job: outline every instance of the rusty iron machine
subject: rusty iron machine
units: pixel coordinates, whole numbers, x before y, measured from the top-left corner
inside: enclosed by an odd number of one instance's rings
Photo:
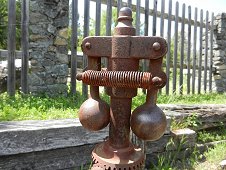
[[[82,73],[77,74],[77,79],[90,86],[90,97],[81,106],[79,112],[79,118],[82,125],[87,129],[93,131],[97,131],[105,127],[109,124],[109,136],[107,140],[96,146],[92,152],[92,157],[93,161],[92,170],[139,170],[143,167],[145,156],[140,148],[131,143],[130,136],[131,130],[139,139],[151,141],[159,139],[164,133],[166,126],[166,118],[164,113],[156,104],[158,90],[165,85],[167,80],[166,75],[161,69],[163,57],[167,51],[167,43],[162,37],[139,36],[135,36],[135,29],[132,25],[132,12],[130,8],[125,7],[120,10],[118,20],[118,25],[115,27],[113,36],[95,36],[85,38],[82,43],[82,49],[88,58],[88,69]],[[131,113],[132,98],[137,95],[137,88],[142,88],[147,89],[146,102],[142,105],[138,107]],[[107,94],[110,96],[110,106],[99,97],[99,86],[105,86]],[[139,59],[149,60],[149,72],[139,72]],[[108,66],[106,70],[101,69],[101,57],[106,57],[108,62]]]

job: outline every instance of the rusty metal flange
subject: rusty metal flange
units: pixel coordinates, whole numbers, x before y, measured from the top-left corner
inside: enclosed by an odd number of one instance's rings
[[[128,148],[118,149],[113,148],[110,146],[108,141],[105,141],[95,147],[92,153],[93,165],[93,169],[91,170],[95,170],[97,168],[101,168],[104,170],[141,170],[144,162],[144,154],[140,148],[136,148],[132,143]]]

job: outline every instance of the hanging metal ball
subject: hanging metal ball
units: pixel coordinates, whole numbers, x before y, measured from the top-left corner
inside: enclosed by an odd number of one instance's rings
[[[110,109],[108,104],[104,101],[100,99],[94,100],[96,99],[90,98],[89,97],[81,106],[79,112],[79,119],[82,125],[87,129],[91,131],[97,131],[102,129],[108,125],[110,120]]]
[[[143,140],[152,141],[159,139],[164,133],[166,129],[167,122],[166,121],[166,117],[162,110],[157,106],[156,105],[154,106],[146,104],[144,104],[135,109],[132,114],[131,119],[131,128],[135,135],[139,138]]]

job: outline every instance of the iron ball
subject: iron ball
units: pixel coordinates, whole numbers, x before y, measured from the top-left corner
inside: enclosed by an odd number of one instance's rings
[[[98,99],[88,98],[81,106],[79,112],[79,119],[82,125],[87,129],[91,131],[97,131],[102,129],[108,125],[110,120],[110,108],[108,104],[104,101],[100,99]]]
[[[141,139],[144,140],[151,141],[158,140],[164,133],[166,129],[167,122],[166,121],[166,117],[162,110],[156,105],[153,106],[153,105],[145,103],[134,110],[131,117],[131,128],[135,135]]]

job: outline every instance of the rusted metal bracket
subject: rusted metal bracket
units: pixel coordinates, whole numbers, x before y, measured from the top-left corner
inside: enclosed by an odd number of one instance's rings
[[[104,36],[94,37],[88,37],[83,40],[82,45],[82,50],[88,57],[88,67],[86,71],[77,75],[77,79],[90,86],[90,98],[83,103],[79,111],[79,117],[80,121],[84,127],[90,130],[95,131],[99,130],[105,127],[109,124],[109,136],[107,140],[95,147],[92,153],[93,163],[92,170],[140,170],[143,166],[145,156],[141,149],[130,142],[130,129],[140,138],[144,140],[158,140],[163,134],[166,127],[166,118],[161,109],[157,107],[156,102],[158,89],[162,88],[166,83],[166,75],[162,70],[162,60],[167,51],[167,43],[162,37],[135,36],[135,29],[132,25],[132,13],[130,9],[126,7],[121,9],[119,14],[118,23],[114,30],[114,36],[108,37]],[[146,102],[137,108],[131,113],[132,98],[137,95],[137,88],[143,88],[147,90]],[[107,93],[110,97],[110,106],[99,97],[99,86],[105,86]],[[142,58],[150,61],[148,72],[139,72],[139,62]],[[101,70],[101,57],[106,57],[108,61],[108,66],[107,70]]]
[[[82,49],[84,53],[88,56],[95,57],[111,57],[112,55],[112,44],[117,42],[117,46],[120,46],[120,48],[126,49],[125,53],[129,53],[125,55],[120,56],[122,57],[120,58],[124,58],[145,59],[157,59],[162,57],[166,54],[167,50],[167,45],[166,40],[160,37],[156,37],[142,36],[144,37],[136,36],[122,36],[104,37],[100,37],[96,36],[98,37],[88,37],[83,40],[82,45]]]

